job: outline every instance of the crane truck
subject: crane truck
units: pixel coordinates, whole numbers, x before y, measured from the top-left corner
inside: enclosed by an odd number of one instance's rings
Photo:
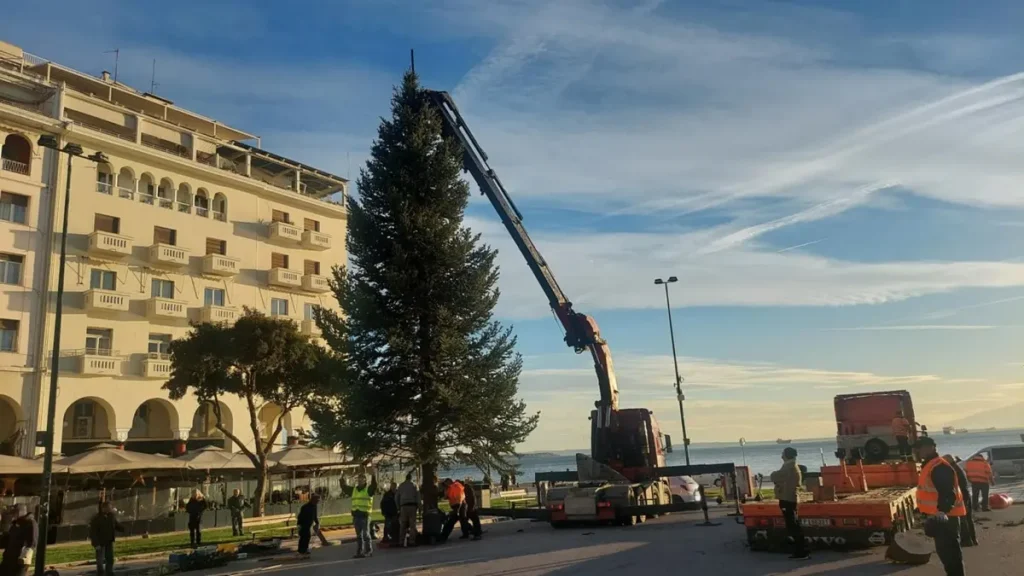
[[[644,408],[620,408],[618,388],[609,347],[593,317],[577,311],[556,280],[552,271],[524,227],[523,218],[495,172],[488,164],[488,159],[448,92],[426,90],[426,103],[433,107],[441,118],[443,135],[459,142],[463,153],[463,167],[471,175],[498,215],[540,286],[564,332],[565,343],[577,353],[589,353],[594,364],[600,396],[591,412],[591,456],[577,455],[577,471],[539,474],[536,480],[562,483],[547,494],[547,510],[521,511],[513,515],[537,517],[539,511],[556,526],[573,521],[598,521],[633,525],[649,516],[685,509],[685,504],[673,504],[668,479],[673,476],[708,474],[735,474],[734,464],[719,464],[667,467],[665,459],[666,441],[652,412]]]

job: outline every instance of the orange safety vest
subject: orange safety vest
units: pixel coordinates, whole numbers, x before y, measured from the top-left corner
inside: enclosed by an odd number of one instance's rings
[[[975,457],[968,461],[965,466],[968,479],[972,484],[990,484],[992,479],[993,472],[990,464],[983,457]]]
[[[897,417],[892,420],[892,431],[895,436],[910,436],[910,424],[905,418]]]
[[[932,471],[939,466],[949,466],[954,474],[954,485],[955,503],[947,515],[951,517],[966,517],[967,511],[957,476],[950,463],[941,457],[935,457],[924,466],[920,473],[917,494],[918,509],[922,514],[935,516],[939,513],[938,506],[939,494],[932,480]]]
[[[446,489],[446,496],[451,506],[459,506],[464,500],[465,491],[463,486],[459,481],[455,481]]]

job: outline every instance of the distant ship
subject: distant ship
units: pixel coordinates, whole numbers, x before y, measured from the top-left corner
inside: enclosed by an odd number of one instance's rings
[[[943,434],[948,435],[952,435],[957,433],[957,431],[954,427],[950,426],[945,426],[943,429]]]
[[[776,440],[776,443],[781,445],[782,444],[789,444],[793,441],[790,439],[781,439],[781,438]]]
[[[959,428],[961,429],[957,429],[956,432],[958,434],[966,434],[970,432],[968,430],[964,428]]]

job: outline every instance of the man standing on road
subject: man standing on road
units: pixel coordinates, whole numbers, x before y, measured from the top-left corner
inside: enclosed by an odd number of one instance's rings
[[[89,536],[91,545],[95,548],[96,566],[96,572],[98,576],[112,576],[114,561],[114,544],[116,537],[116,532],[125,530],[118,521],[109,501],[100,502],[99,512],[92,519],[89,526]]]
[[[905,418],[904,413],[900,410],[896,415],[892,422],[892,431],[896,439],[900,456],[906,457],[911,455],[910,436],[912,424]]]
[[[234,489],[232,496],[228,498],[227,505],[230,513],[232,525],[232,532],[233,536],[240,536],[244,534],[243,523],[243,511],[247,504],[239,489]]]
[[[301,507],[296,520],[296,524],[298,528],[298,552],[301,554],[309,554],[309,546],[314,527],[319,527],[319,520],[317,507],[320,496],[314,493],[310,497],[308,502]]]
[[[989,497],[990,493],[990,486],[994,484],[994,476],[992,468],[983,454],[977,454],[970,459],[966,464],[966,473],[971,485],[971,490],[973,497],[971,500],[973,511],[990,511]]]
[[[399,545],[403,547],[410,545],[416,545],[417,536],[416,529],[416,518],[420,500],[419,491],[412,480],[412,473],[408,473],[404,481],[398,488],[396,492],[396,500],[399,510]]]
[[[464,485],[465,491],[465,515],[468,524],[471,524],[472,537],[475,542],[482,539],[482,532],[475,491],[468,478]],[[462,539],[466,539],[470,537],[470,532],[464,532]]]
[[[793,553],[789,558],[801,560],[805,560],[810,558],[806,548],[806,543],[803,533],[798,513],[799,499],[799,490],[802,483],[802,475],[801,470],[797,463],[797,450],[791,447],[786,447],[782,454],[783,463],[780,469],[772,473],[770,477],[775,487],[775,494],[784,518],[788,535],[793,541]]]
[[[974,522],[973,513],[970,505],[971,499],[970,485],[966,474],[963,468],[962,460],[958,457],[950,455],[946,455],[942,457],[953,466],[957,479],[958,485],[963,487],[962,492],[966,507],[966,515],[959,519],[961,536],[962,547],[970,547],[978,545],[977,537]]]
[[[965,569],[962,550],[959,518],[966,516],[967,509],[954,467],[945,459],[938,455],[934,439],[930,437],[921,437],[916,441],[915,450],[923,466],[919,478],[917,490],[918,511],[927,516],[925,534],[933,538],[938,556],[945,569],[947,576],[965,576]]]
[[[380,501],[380,509],[384,519],[384,533],[381,543],[388,542],[391,546],[398,540],[399,520],[399,512],[396,492],[397,486],[394,482],[390,482]]]
[[[25,504],[17,504],[15,508],[13,521],[4,536],[2,559],[0,559],[0,575],[7,576],[22,576],[28,572],[36,546],[36,540],[38,528],[35,520]]]
[[[351,506],[353,521],[357,543],[357,552],[354,557],[361,558],[372,556],[372,537],[370,531],[370,516],[372,509],[372,500],[377,490],[377,481],[375,475],[371,475],[371,483],[367,486],[367,479],[365,474],[359,474],[357,485],[352,488]]]

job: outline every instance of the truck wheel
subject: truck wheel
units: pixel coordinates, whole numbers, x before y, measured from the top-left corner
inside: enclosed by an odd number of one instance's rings
[[[865,463],[872,464],[882,462],[889,454],[889,446],[881,439],[876,438],[867,442],[864,449],[865,453]]]
[[[636,524],[641,524],[645,522],[648,516],[644,515],[639,515],[637,516],[636,517]]]
[[[631,515],[627,517],[621,517],[617,520],[620,526],[632,526],[636,525],[637,521],[636,522],[636,517]]]

